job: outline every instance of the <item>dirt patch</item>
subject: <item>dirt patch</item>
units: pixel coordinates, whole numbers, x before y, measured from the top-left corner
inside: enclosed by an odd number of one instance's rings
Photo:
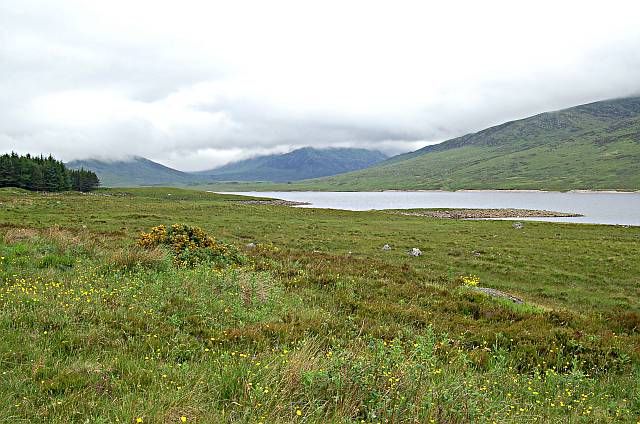
[[[14,244],[14,243],[35,238],[39,235],[38,231],[33,229],[25,228],[12,228],[7,231],[4,236],[4,242],[8,244]]]

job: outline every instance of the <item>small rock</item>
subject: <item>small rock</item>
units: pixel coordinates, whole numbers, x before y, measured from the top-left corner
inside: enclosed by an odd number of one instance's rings
[[[391,248],[389,244],[385,244],[382,248],[383,251],[387,251],[391,250]]]
[[[246,247],[249,249],[254,249],[256,246],[256,244],[252,242],[251,242],[247,244],[246,243]]]
[[[523,299],[522,299],[510,294],[496,289],[483,287],[472,287],[472,290],[480,292],[492,297],[506,299],[518,304],[522,304],[524,303]]]
[[[521,222],[515,222],[512,226],[514,227],[512,228],[518,229],[522,229],[524,226],[525,225]]]
[[[409,251],[409,255],[414,256],[414,257],[421,256],[422,254],[421,250],[418,248],[413,248]]]

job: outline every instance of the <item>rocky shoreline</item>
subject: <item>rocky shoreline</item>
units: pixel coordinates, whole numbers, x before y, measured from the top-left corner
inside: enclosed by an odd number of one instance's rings
[[[515,209],[511,208],[499,209],[462,209],[426,209],[400,210],[388,211],[391,213],[408,216],[419,216],[446,219],[468,219],[503,218],[517,218],[540,217],[580,217],[580,214],[541,210]]]
[[[234,201],[235,204],[244,205],[252,205],[273,206],[294,206],[309,205],[312,203],[306,202],[289,201],[278,199],[270,199],[268,200],[246,200]]]

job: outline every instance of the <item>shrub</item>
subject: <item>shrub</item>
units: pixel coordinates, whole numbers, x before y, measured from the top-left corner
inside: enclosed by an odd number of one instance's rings
[[[234,246],[216,240],[200,228],[181,224],[174,224],[168,227],[164,225],[153,227],[149,233],[141,233],[137,242],[138,246],[148,249],[152,249],[162,245],[169,248],[173,256],[175,265],[181,267],[192,267],[201,263],[213,263],[218,266],[225,266],[244,263],[244,258]]]

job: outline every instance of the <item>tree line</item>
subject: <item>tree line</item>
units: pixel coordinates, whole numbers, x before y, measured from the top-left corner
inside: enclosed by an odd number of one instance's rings
[[[56,160],[50,154],[47,158],[43,156],[19,155],[14,152],[0,156],[0,187],[16,187],[29,190],[55,192],[73,190],[85,192],[93,190],[99,187],[100,181],[94,172],[82,169],[76,170],[67,168],[62,161]]]

